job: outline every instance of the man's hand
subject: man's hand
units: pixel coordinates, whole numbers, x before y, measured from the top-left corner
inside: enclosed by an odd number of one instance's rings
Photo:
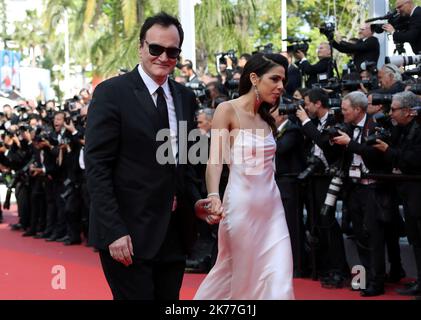
[[[373,145],[373,147],[380,151],[385,152],[386,152],[389,146],[388,144],[383,141],[379,139],[376,139],[376,144]]]
[[[391,34],[394,32],[395,32],[395,28],[390,24],[386,24],[382,26],[382,29]]]
[[[65,121],[64,124],[64,126],[69,132],[73,134],[76,130],[75,125],[74,127],[73,121],[70,121],[68,125]]]
[[[301,123],[302,123],[308,119],[309,119],[309,116],[308,116],[306,111],[305,110],[302,106],[298,106],[298,109],[296,113],[296,116],[300,119]]]
[[[351,140],[349,136],[345,133],[339,130],[338,131],[340,134],[340,136],[335,137],[331,140],[336,144],[341,145],[347,145],[349,144]]]
[[[342,36],[339,32],[336,32],[335,35],[335,39],[337,42],[341,42],[343,37]]]
[[[109,251],[112,258],[117,261],[125,265],[126,267],[132,264],[132,260],[131,256],[134,256],[132,243],[131,238],[129,235],[125,235],[127,236],[122,237],[111,244],[109,246]]]

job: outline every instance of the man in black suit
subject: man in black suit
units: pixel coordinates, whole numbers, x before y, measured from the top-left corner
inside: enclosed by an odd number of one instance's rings
[[[307,88],[311,88],[313,84],[314,84],[320,81],[326,81],[333,77],[332,58],[332,54],[331,49],[329,43],[323,42],[318,46],[317,53],[319,60],[316,64],[311,65],[307,59],[304,52],[300,50],[294,51],[294,56],[297,61],[297,64],[303,75],[303,76],[307,77],[306,84],[305,82]]]
[[[370,24],[363,24],[359,30],[359,40],[355,43],[344,41],[337,37],[337,41],[333,41],[332,46],[340,52],[345,53],[353,54],[354,63],[359,73],[362,71],[361,67],[361,63],[365,61],[377,63],[379,58],[380,52],[380,47],[378,39],[374,37],[373,32],[371,29]]]
[[[341,159],[341,148],[330,143],[330,135],[323,130],[333,126],[336,122],[334,116],[330,114],[327,106],[328,100],[327,94],[321,88],[313,88],[305,93],[305,111],[301,106],[297,112],[297,116],[301,122],[303,134],[312,141],[308,147],[308,153],[310,157],[317,160],[318,164],[315,173],[323,174],[310,177],[307,189],[305,193],[308,198],[306,205],[309,216],[309,225],[311,232],[319,238],[319,243],[316,258],[317,262],[317,270],[322,286],[332,288],[336,288],[343,287],[349,275],[349,269],[346,259],[342,232],[334,214],[329,218],[332,222],[328,229],[323,223],[321,212],[331,180],[330,176],[324,175],[325,171]]]
[[[375,132],[376,125],[372,119],[367,113],[368,100],[364,93],[358,91],[354,91],[345,96],[342,101],[342,112],[344,116],[344,121],[349,127],[349,132],[340,131],[340,135],[332,139],[338,145],[345,146],[344,171],[348,173],[346,183],[347,195],[344,200],[350,215],[357,242],[357,247],[360,260],[367,273],[367,286],[361,290],[361,296],[367,297],[380,295],[384,293],[385,272],[385,223],[390,222],[392,205],[389,185],[383,182],[364,178],[363,175],[369,173],[378,173],[385,174],[391,172],[391,168],[385,162],[381,153],[366,142],[368,137]]]
[[[421,132],[419,123],[411,109],[420,103],[415,94],[409,91],[405,91],[394,95],[390,111],[391,118],[398,124],[399,132],[390,144],[390,145],[383,141],[377,140],[376,148],[384,153],[386,161],[392,165],[394,174],[417,175],[421,175]],[[420,200],[421,188],[421,184],[419,180],[403,180],[396,183],[397,191],[403,202],[406,231],[409,242],[413,248],[417,271],[417,280],[406,288],[396,290],[399,294],[406,295],[416,295],[421,296],[421,204]]]
[[[397,30],[390,24],[385,24],[382,28],[393,35],[393,39],[395,43],[403,43],[407,42],[410,43],[412,49],[415,54],[421,54],[421,7],[415,5],[413,0],[396,0],[396,9],[402,17],[409,17],[408,24],[408,28],[405,30]]]
[[[303,201],[300,195],[301,191],[300,184],[294,175],[297,175],[305,169],[304,138],[300,128],[296,123],[297,119],[290,120],[286,114],[279,114],[279,110],[275,110],[272,114],[279,131],[276,135],[276,144],[277,144],[275,161],[276,167],[275,179],[281,194],[282,202],[284,206],[286,219],[291,239],[291,245],[293,254],[294,268],[294,277],[303,277],[308,275],[308,261],[305,250],[305,230],[303,212]]]
[[[115,299],[178,300],[185,266],[185,257],[194,240],[194,208],[202,214],[207,200],[200,200],[200,194],[193,182],[193,171],[187,161],[185,135],[182,131],[194,129],[195,96],[190,90],[167,78],[175,67],[183,40],[183,31],[178,19],[164,13],[146,19],[140,31],[140,50],[141,63],[132,71],[101,83],[96,89],[89,109],[86,136],[85,160],[88,188],[91,199],[90,226],[89,242],[98,249],[104,272]]]

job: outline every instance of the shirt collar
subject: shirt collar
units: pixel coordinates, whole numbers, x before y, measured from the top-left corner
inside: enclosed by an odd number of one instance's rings
[[[330,112],[326,112],[324,116],[321,118],[319,120],[321,124],[324,124],[327,120],[329,113]]]
[[[278,132],[281,132],[282,130],[286,125],[289,121],[288,119],[284,121],[278,128]]]
[[[414,7],[410,15],[411,17],[413,15],[415,10],[417,7],[418,6],[414,6]]]
[[[362,128],[363,127],[364,127],[366,121],[367,115],[366,113],[363,118],[357,125],[357,126]]]
[[[155,94],[156,90],[160,87],[143,69],[140,63],[138,66],[138,71],[148,90],[150,94],[151,95]],[[171,96],[170,93],[170,89],[169,87],[168,76],[166,80],[161,86],[163,88],[164,92],[164,93],[167,98]]]

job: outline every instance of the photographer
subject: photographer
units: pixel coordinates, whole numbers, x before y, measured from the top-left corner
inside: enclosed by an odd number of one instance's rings
[[[386,64],[378,71],[378,78],[381,89],[376,92],[386,94],[393,94],[404,91],[405,87],[404,83],[402,81],[402,75],[398,67],[392,64]]]
[[[379,58],[380,52],[380,47],[378,39],[374,37],[373,32],[369,24],[365,24],[360,27],[359,32],[359,40],[355,43],[348,42],[341,39],[341,37],[337,36],[337,41],[333,40],[332,47],[343,53],[353,54],[353,60],[358,72],[363,71],[361,67],[362,62],[366,61],[373,62],[377,63]]]
[[[368,137],[375,132],[375,124],[367,112],[368,101],[363,92],[354,91],[345,96],[342,101],[342,112],[344,116],[344,122],[349,125],[348,133],[340,131],[340,135],[332,139],[334,143],[346,147],[346,152],[343,166],[348,173],[348,179],[346,185],[346,197],[344,201],[351,219],[357,242],[357,247],[360,260],[367,271],[367,288],[361,290],[361,296],[368,297],[384,294],[385,270],[385,235],[384,224],[391,221],[391,209],[390,190],[387,184],[370,179],[363,178],[362,174],[373,173],[387,173],[391,171],[382,159],[382,154],[372,146],[367,143]]]
[[[181,71],[182,75],[186,78],[186,84],[196,84],[200,83],[200,81],[197,75],[193,69],[193,65],[191,61],[186,59],[181,67]]]
[[[408,30],[397,30],[390,24],[385,24],[383,27],[384,30],[393,35],[393,39],[395,43],[403,43],[407,42],[410,43],[412,49],[415,54],[421,53],[421,8],[415,5],[413,0],[397,0],[396,5],[396,9],[401,17],[409,17],[408,26]]]
[[[331,49],[329,43],[323,42],[318,46],[317,53],[319,60],[316,64],[311,65],[307,60],[304,52],[300,50],[294,51],[294,56],[297,61],[298,66],[304,76],[307,76],[306,85],[309,88],[311,88],[313,84],[319,82],[319,76],[323,74],[326,81],[333,77],[333,69],[331,66],[331,62],[332,56]]]
[[[330,288],[340,288],[344,286],[349,274],[349,271],[345,255],[342,233],[338,223],[334,217],[330,217],[332,221],[330,227],[322,226],[321,212],[331,180],[330,176],[322,175],[311,177],[307,187],[309,189],[304,193],[309,197],[306,207],[308,205],[310,230],[318,230],[319,242],[319,246],[316,258],[317,260],[317,268],[322,286]],[[321,88],[313,88],[306,92],[304,97],[305,105],[305,110],[300,106],[296,114],[302,125],[302,130],[307,138],[311,139],[308,147],[309,160],[314,158],[315,173],[324,173],[332,165],[340,159],[341,152],[339,147],[331,144],[329,134],[325,132],[326,128],[334,126],[336,122],[334,116],[329,114],[327,105],[328,103],[328,96]]]
[[[406,91],[394,95],[392,102],[390,113],[391,117],[398,125],[400,130],[390,144],[379,139],[374,147],[384,153],[386,161],[394,168],[393,170],[394,174],[421,175],[421,132],[419,123],[411,109],[421,103],[414,93]],[[417,269],[417,281],[411,284],[409,287],[397,290],[398,293],[404,295],[421,295],[421,204],[420,200],[421,188],[421,182],[418,180],[401,180],[396,183],[397,187],[397,192],[403,202],[406,230],[409,243],[412,245]]]

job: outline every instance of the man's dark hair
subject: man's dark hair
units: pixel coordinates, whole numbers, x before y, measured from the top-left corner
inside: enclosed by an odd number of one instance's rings
[[[310,101],[310,102],[315,103],[318,101],[320,101],[323,108],[327,108],[328,104],[328,100],[329,98],[327,94],[320,88],[311,88],[313,89],[309,89],[304,95],[305,98],[307,95]]]
[[[181,24],[178,19],[164,12],[161,12],[156,15],[151,17],[147,18],[141,28],[140,32],[139,41],[140,39],[140,44],[143,45],[147,31],[153,26],[157,24],[163,27],[169,27],[173,24],[177,29],[179,34],[180,40],[179,48],[181,48],[184,38],[184,33]]]

